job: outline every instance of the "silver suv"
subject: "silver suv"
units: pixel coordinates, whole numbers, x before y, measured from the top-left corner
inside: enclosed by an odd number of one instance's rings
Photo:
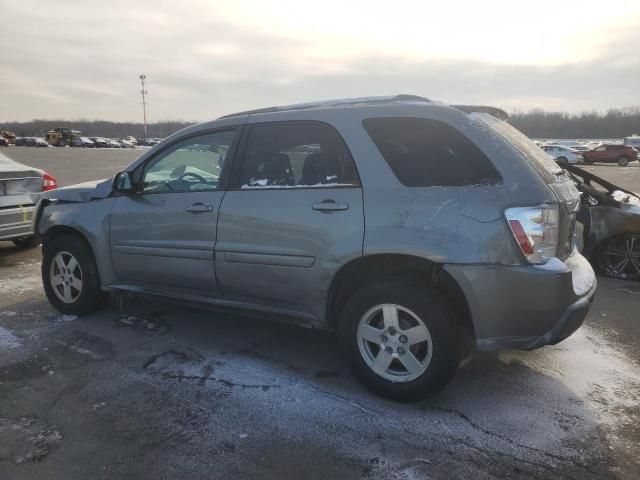
[[[531,349],[563,340],[581,326],[597,286],[591,265],[574,249],[574,224],[580,196],[570,179],[539,147],[500,118],[504,112],[487,107],[449,106],[420,97],[401,95],[305,104],[242,112],[181,130],[146,153],[112,179],[60,189],[45,195],[38,209],[37,228],[43,240],[42,278],[49,301],[61,312],[85,315],[103,305],[108,291],[167,297],[214,308],[236,308],[310,327],[335,330],[354,373],[365,385],[382,395],[399,400],[416,399],[442,388],[452,376],[469,344],[483,350]]]

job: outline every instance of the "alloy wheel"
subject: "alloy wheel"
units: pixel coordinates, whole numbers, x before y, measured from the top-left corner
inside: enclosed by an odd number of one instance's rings
[[[606,273],[617,278],[630,279],[640,279],[640,235],[629,234],[616,237],[609,240],[604,247],[603,256],[604,264],[603,266]]]
[[[381,304],[372,308],[364,314],[358,325],[357,334],[357,340],[360,353],[367,366],[375,373],[385,379],[394,382],[408,382],[417,378],[425,372],[431,363],[433,349],[431,336],[427,327],[420,317],[406,307],[394,304]]]
[[[64,251],[59,251],[53,258],[50,265],[49,277],[51,286],[54,293],[62,302],[70,304],[76,301],[82,292],[83,284],[83,274],[79,264],[75,257],[71,253]]]

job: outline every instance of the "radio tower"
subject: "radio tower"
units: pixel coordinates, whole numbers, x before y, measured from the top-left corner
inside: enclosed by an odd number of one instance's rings
[[[146,96],[148,93],[145,89],[145,85],[146,75],[142,74],[139,77],[141,81],[141,87],[142,85],[141,91],[143,110],[144,126],[144,130],[145,138],[149,137],[148,136],[147,129],[146,108],[147,104],[146,100]]]

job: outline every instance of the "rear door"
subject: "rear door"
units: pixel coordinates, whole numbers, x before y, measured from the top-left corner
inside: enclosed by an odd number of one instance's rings
[[[593,152],[591,156],[591,160],[594,161],[607,161],[608,159],[607,149],[606,146],[600,146],[602,147],[597,147]]]
[[[172,145],[160,152],[143,167],[141,192],[120,197],[115,202],[110,221],[110,243],[112,260],[118,280],[123,283],[158,289],[212,296],[217,296],[219,292],[215,278],[214,259],[214,249],[219,208],[224,194],[223,178],[237,142],[238,130],[232,128],[193,136]]]
[[[240,148],[241,161],[234,172],[231,187],[225,196],[220,213],[216,251],[216,270],[220,288],[225,298],[284,309],[313,318],[322,317],[329,284],[338,268],[346,261],[362,254],[364,223],[362,192],[354,162],[343,140],[333,127],[319,122],[287,122],[254,125],[246,129]]]

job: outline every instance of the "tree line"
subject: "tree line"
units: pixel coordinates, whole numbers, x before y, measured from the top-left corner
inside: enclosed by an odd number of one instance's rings
[[[559,112],[549,112],[538,109],[523,113],[512,113],[509,118],[509,122],[531,138],[545,138],[558,139],[562,138],[575,139],[621,138],[634,135],[640,135],[640,106],[622,109],[612,109],[602,113],[595,111],[591,111],[574,114]]]
[[[523,112],[510,113],[509,122],[530,137],[535,138],[620,138],[636,134],[640,136],[640,106],[622,109],[612,109],[605,112],[589,111],[575,114],[563,112],[550,112],[539,109]],[[144,138],[144,128],[141,123],[80,120],[72,121],[35,119],[29,122],[6,122],[0,126],[20,136],[42,136],[55,127],[68,127],[81,131],[84,136],[102,136],[110,138],[121,138],[131,135],[137,138]],[[148,137],[158,137],[163,138],[193,123],[182,121],[162,121],[148,125]]]

